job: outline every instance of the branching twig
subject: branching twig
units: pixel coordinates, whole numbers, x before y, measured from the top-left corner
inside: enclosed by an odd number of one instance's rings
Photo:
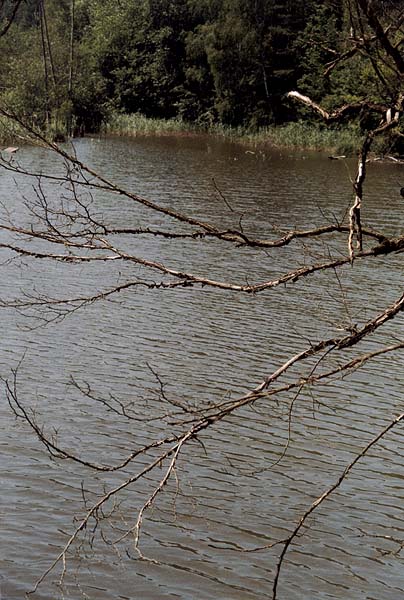
[[[283,543],[283,548],[276,567],[274,582],[273,587],[272,600],[276,600],[280,573],[285,557],[289,547],[298,534],[308,518],[343,482],[353,468],[368,452],[376,444],[392,429],[404,419],[404,412],[392,421],[368,443],[366,447],[352,460],[335,483],[330,487],[319,497],[313,502],[307,511],[303,514],[298,523],[290,535]]]

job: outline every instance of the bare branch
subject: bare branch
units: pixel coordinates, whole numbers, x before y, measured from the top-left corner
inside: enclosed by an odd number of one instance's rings
[[[298,523],[288,538],[282,542],[284,545],[277,564],[273,587],[272,600],[276,600],[280,573],[284,560],[286,554],[289,547],[298,534],[308,518],[344,481],[357,463],[366,455],[371,448],[375,445],[389,432],[398,424],[404,420],[404,412],[392,421],[370,441],[364,449],[349,463],[337,481],[312,503],[308,510],[303,514]]]
[[[373,110],[385,112],[385,117],[378,127],[368,132],[362,146],[358,162],[358,169],[354,184],[355,198],[349,212],[350,228],[348,242],[348,247],[351,261],[353,261],[355,254],[354,239],[356,239],[356,247],[361,252],[363,248],[363,238],[361,218],[361,211],[363,196],[363,187],[366,176],[366,163],[374,138],[379,135],[397,126],[403,107],[404,94],[400,93],[392,109],[386,110],[382,107],[373,105],[367,102],[362,102],[343,106],[332,113],[327,112],[319,105],[314,102],[308,97],[303,95],[296,91],[290,91],[288,96],[297,100],[308,106],[321,115],[327,123],[341,119],[348,114],[363,109],[365,106],[369,110]]]
[[[373,7],[373,2],[370,0],[357,0],[358,3],[366,17],[370,27],[372,28],[376,35],[378,40],[388,56],[392,58],[397,69],[400,74],[404,74],[404,59],[401,53],[391,42],[387,34],[389,29],[384,30],[380,22],[377,17]]]
[[[343,106],[331,112],[327,111],[308,97],[297,91],[291,91],[287,93],[288,97],[299,101],[306,105],[321,116],[327,124],[342,121],[345,117],[355,115],[365,108],[384,115],[388,107],[382,105],[364,101],[343,105]]]

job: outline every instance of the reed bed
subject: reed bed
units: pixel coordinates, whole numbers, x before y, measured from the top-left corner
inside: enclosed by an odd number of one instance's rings
[[[271,126],[252,131],[245,127],[232,127],[220,124],[205,126],[189,123],[178,118],[174,119],[162,119],[148,118],[141,114],[124,114],[114,113],[102,127],[101,133],[108,135],[129,136],[154,136],[200,133],[207,133],[250,145],[269,145],[274,147],[330,151],[337,154],[351,154],[357,149],[361,138],[359,131],[352,127],[346,127],[341,129],[325,127],[299,121],[280,126]]]

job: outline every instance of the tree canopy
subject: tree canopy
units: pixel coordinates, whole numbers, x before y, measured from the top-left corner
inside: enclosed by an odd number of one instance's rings
[[[360,100],[388,103],[396,94],[399,78],[385,61],[383,36],[376,39],[369,30],[369,23],[347,3],[324,0],[320,1],[240,0],[140,0],[135,3],[128,0],[28,0],[20,4],[7,38],[0,39],[0,52],[7,57],[0,68],[1,101],[36,124],[64,130],[67,124],[77,130],[96,130],[111,110],[165,118],[177,117],[202,125],[216,123],[253,128],[314,116],[305,109],[285,100],[286,91],[296,88],[329,109]],[[375,12],[380,28],[387,26],[395,43],[393,53],[401,55],[403,1],[378,2]],[[3,22],[8,23],[14,2],[6,2]]]

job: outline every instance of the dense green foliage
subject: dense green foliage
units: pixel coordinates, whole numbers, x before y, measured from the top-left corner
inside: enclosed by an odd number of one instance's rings
[[[7,35],[1,38],[0,100],[32,123],[54,133],[96,130],[111,112],[141,113],[147,117],[180,119],[204,126],[216,124],[247,127],[251,130],[310,117],[315,120],[309,111],[285,100],[285,92],[297,88],[329,108],[364,98],[373,102],[389,102],[400,83],[376,49],[359,52],[350,62],[342,61],[325,77],[324,71],[337,54],[348,51],[350,32],[355,25],[343,2],[329,0],[24,0]],[[394,9],[404,4],[395,0]]]

